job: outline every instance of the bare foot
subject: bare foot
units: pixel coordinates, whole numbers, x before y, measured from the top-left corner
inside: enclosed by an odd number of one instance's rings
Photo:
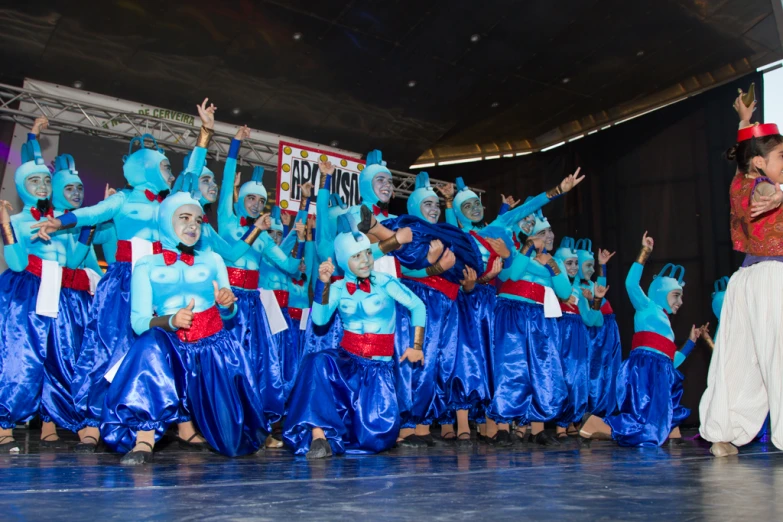
[[[738,449],[732,444],[728,442],[716,442],[711,446],[710,451],[714,456],[719,457],[724,457],[738,454]]]

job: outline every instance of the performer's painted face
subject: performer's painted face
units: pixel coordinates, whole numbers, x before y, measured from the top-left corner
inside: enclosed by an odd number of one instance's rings
[[[36,173],[27,177],[24,182],[25,188],[29,194],[39,199],[48,199],[51,195],[52,191],[51,180],[51,176],[48,174],[40,174]]]
[[[578,258],[570,258],[565,260],[564,264],[566,269],[567,275],[572,278],[576,276],[578,272]]]
[[[180,207],[175,211],[172,220],[173,229],[178,239],[186,246],[194,246],[198,241],[201,234],[201,228],[203,217],[203,211],[199,205],[188,204]]]
[[[348,259],[348,265],[351,272],[359,279],[365,279],[370,276],[373,265],[373,257],[370,249],[366,249],[355,254]]]
[[[480,223],[484,218],[484,208],[481,202],[478,198],[471,198],[462,203],[460,207],[462,214],[474,223]]]
[[[441,212],[438,198],[435,196],[429,196],[420,203],[420,212],[429,222],[434,224],[438,222]]]
[[[539,231],[534,237],[542,239],[544,243],[544,248],[549,252],[553,251],[554,246],[555,236],[551,228],[546,228],[546,229]]]
[[[247,194],[244,198],[243,205],[244,203],[245,210],[250,217],[257,218],[262,210],[266,203],[265,199],[255,194]]]
[[[527,216],[518,222],[518,227],[525,235],[529,236],[533,229],[535,225],[535,216],[532,214]]]
[[[165,159],[160,162],[159,166],[161,174],[163,178],[169,187],[171,187],[175,180],[171,167],[170,163],[168,159]]]
[[[590,280],[595,271],[595,264],[594,260],[588,260],[583,263],[582,268],[582,272],[585,278]]]
[[[388,173],[380,172],[372,180],[373,189],[380,203],[388,203],[392,196],[393,190],[392,178]]]
[[[269,229],[268,233],[273,240],[276,245],[278,246],[282,243],[283,236],[282,232],[277,230],[273,230]]]
[[[683,303],[683,292],[680,290],[672,290],[667,296],[667,301],[672,312],[672,314],[676,314],[679,309]]]
[[[218,192],[218,188],[215,182],[214,177],[210,172],[206,174],[202,174],[199,178],[199,187],[201,194],[209,203],[213,203],[217,200]]]
[[[73,183],[65,186],[63,190],[63,195],[68,202],[75,208],[79,208],[83,204],[84,188],[81,183]]]

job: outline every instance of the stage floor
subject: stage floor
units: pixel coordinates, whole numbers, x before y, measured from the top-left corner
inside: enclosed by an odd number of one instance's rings
[[[481,444],[465,450],[443,445],[424,450],[395,450],[376,456],[346,456],[313,463],[284,451],[266,451],[258,455],[230,460],[213,454],[182,453],[174,445],[156,452],[154,464],[136,468],[120,467],[117,454],[76,455],[68,449],[40,452],[37,431],[16,430],[17,440],[26,442],[21,455],[0,455],[0,518],[4,520],[200,520],[410,520],[423,517],[432,520],[621,520],[783,520],[783,455],[769,443],[755,443],[741,449],[740,456],[718,459],[709,456],[707,443],[691,439],[684,446],[643,449],[620,448],[610,442],[594,442],[589,449],[581,449],[575,439],[556,449],[524,444],[500,450]]]

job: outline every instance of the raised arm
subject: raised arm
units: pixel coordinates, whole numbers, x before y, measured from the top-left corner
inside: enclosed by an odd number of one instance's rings
[[[653,238],[647,236],[647,232],[645,232],[642,242],[642,248],[637,259],[630,269],[626,279],[626,289],[633,306],[637,310],[641,310],[647,307],[651,302],[642,289],[640,284],[644,266],[653,249],[654,243]]]
[[[234,189],[238,181],[236,173],[237,165],[237,159],[241,144],[241,140],[249,137],[250,132],[246,125],[238,130],[238,131],[231,143],[224,167],[218,203],[218,226],[221,231],[230,225],[236,217],[234,211]]]

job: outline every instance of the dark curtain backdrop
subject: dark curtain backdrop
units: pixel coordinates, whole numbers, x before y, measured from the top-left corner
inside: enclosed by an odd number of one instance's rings
[[[756,83],[758,99],[763,99],[762,75],[755,73],[740,80],[549,151],[522,157],[456,165],[432,170],[432,177],[451,180],[461,175],[469,185],[485,189],[484,201],[488,216],[496,216],[501,193],[523,199],[548,189],[579,166],[588,177],[577,190],[543,208],[558,239],[564,236],[592,238],[594,251],[600,247],[618,251],[608,266],[609,298],[618,316],[625,358],[630,350],[634,312],[624,287],[624,279],[641,246],[641,238],[646,229],[655,240],[655,249],[646,267],[642,283],[644,289],[667,262],[685,266],[684,306],[672,321],[679,346],[687,339],[691,325],[710,321],[712,333],[717,321],[710,308],[714,281],[724,275],[730,275],[740,264],[743,257],[732,251],[730,242],[728,188],[735,169],[724,157],[726,149],[735,143],[738,119],[732,105],[739,87],[746,91],[751,81]],[[711,352],[705,344],[701,343],[680,368],[686,377],[684,404],[693,410],[688,424],[698,424],[698,403],[704,389]]]

